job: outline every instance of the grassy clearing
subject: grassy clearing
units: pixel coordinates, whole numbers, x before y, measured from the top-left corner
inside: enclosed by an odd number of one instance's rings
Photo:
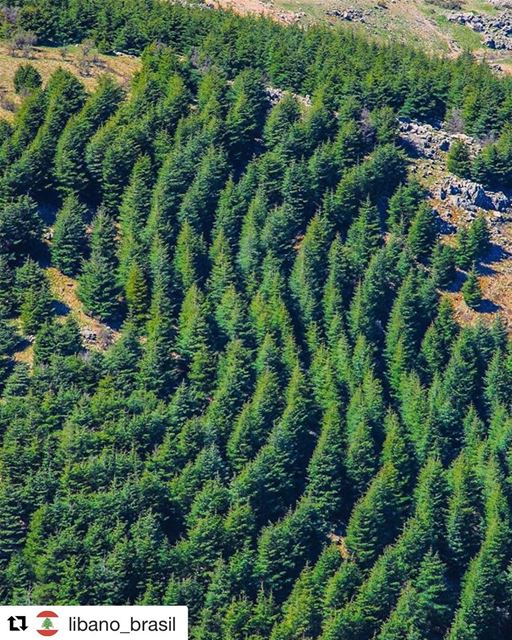
[[[448,33],[450,33],[454,41],[462,50],[469,51],[475,51],[482,48],[482,40],[480,35],[467,26],[450,22],[444,14],[436,14],[435,19],[436,23],[444,30]]]
[[[468,12],[483,13],[494,15],[498,14],[501,10],[497,6],[490,4],[484,0],[467,0],[463,6],[463,10]]]

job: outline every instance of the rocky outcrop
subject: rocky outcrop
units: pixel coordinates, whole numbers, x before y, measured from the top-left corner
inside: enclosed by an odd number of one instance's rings
[[[475,219],[479,212],[484,213],[493,242],[510,253],[512,249],[512,243],[508,234],[503,235],[503,229],[512,222],[512,193],[486,190],[481,184],[451,176],[445,176],[432,190],[431,194],[436,204],[434,210],[439,219],[441,232],[450,234],[456,232],[460,225],[465,225]]]
[[[113,330],[106,326],[98,329],[94,329],[89,327],[83,327],[80,332],[85,346],[88,348],[95,347],[105,350],[114,343],[115,335]]]
[[[473,138],[460,133],[454,134],[450,134],[440,126],[436,127],[432,125],[424,123],[419,123],[402,117],[399,121],[399,137],[402,144],[412,156],[434,159],[440,155],[440,152],[447,152],[455,138],[464,141],[473,153],[477,152],[481,146],[479,142]]]
[[[366,18],[369,12],[363,9],[359,8],[350,8],[345,10],[335,9],[330,9],[325,12],[327,16],[350,22],[366,23]]]
[[[271,86],[267,86],[266,91],[269,102],[272,106],[276,105],[284,96],[288,92],[278,88]],[[292,93],[292,94],[299,102],[305,106],[311,106],[312,102],[311,97],[307,94],[303,95]]]
[[[448,20],[455,23],[471,28],[475,32],[482,34],[484,45],[491,49],[512,50],[512,10],[508,9],[496,16],[492,16],[470,13],[453,13],[448,15]]]
[[[440,168],[445,172],[445,154],[449,149],[454,140],[462,140],[468,147],[471,153],[475,155],[482,146],[479,141],[469,136],[459,133],[450,133],[442,128],[401,118],[399,122],[399,136],[402,144],[414,156],[432,161],[432,166]],[[481,184],[446,174],[433,190],[433,196],[454,206],[474,214],[480,209],[502,213],[510,212],[512,217],[512,195],[501,191],[486,190]]]
[[[512,192],[494,191],[487,189],[481,184],[446,173],[446,153],[455,139],[463,140],[474,156],[483,145],[477,140],[461,133],[451,133],[440,125],[435,126],[402,118],[399,121],[399,138],[402,145],[410,155],[417,159],[412,169],[424,183],[428,184],[433,211],[439,222],[439,228],[442,234],[454,234],[460,226],[468,224],[482,211],[485,215],[493,241],[508,251],[512,251],[512,241],[507,234],[503,235],[503,229],[512,223]]]
[[[479,209],[505,214],[512,219],[512,198],[503,191],[494,191],[486,190],[481,184],[453,176],[447,176],[439,186],[436,194],[441,201],[449,199],[454,205],[467,211],[476,213]]]

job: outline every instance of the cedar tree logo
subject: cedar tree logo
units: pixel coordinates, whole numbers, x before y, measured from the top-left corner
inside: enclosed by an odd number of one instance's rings
[[[37,618],[41,618],[41,627],[43,628],[37,630],[41,636],[49,637],[54,635],[59,631],[56,627],[58,617],[56,613],[46,610],[38,614]]]

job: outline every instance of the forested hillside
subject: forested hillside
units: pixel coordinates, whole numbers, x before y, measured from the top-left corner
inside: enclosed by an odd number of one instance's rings
[[[15,75],[26,96],[13,124],[0,123],[0,599],[4,604],[187,604],[194,640],[506,640],[512,635],[512,352],[502,319],[460,328],[445,292],[463,275],[465,304],[480,309],[478,267],[490,244],[482,215],[455,238],[443,238],[422,186],[409,177],[409,158],[397,143],[397,115],[428,121],[460,117],[468,134],[502,140],[486,148],[482,163],[506,182],[512,86],[466,56],[454,61],[432,58],[402,47],[381,47],[340,31],[286,27],[268,21],[141,0],[32,0],[19,3],[18,27],[35,31],[44,44],[61,45],[92,37],[104,51],[142,52],[142,69],[127,92],[106,76],[92,94],[68,71],[57,70],[43,86],[28,66]],[[74,312],[51,298],[47,266],[78,281],[77,293],[84,311],[119,330],[119,338],[105,351],[86,350]],[[15,361],[21,344],[34,341],[32,366]],[[452,152],[450,162],[467,162],[464,154]]]

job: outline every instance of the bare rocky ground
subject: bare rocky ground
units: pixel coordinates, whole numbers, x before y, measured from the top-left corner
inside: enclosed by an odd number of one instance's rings
[[[453,13],[448,16],[448,20],[463,26],[467,26],[477,33],[482,34],[483,39],[483,43],[488,49],[512,51],[512,10],[508,9],[495,16],[488,16],[480,14],[470,13]]]
[[[109,326],[86,314],[77,296],[77,281],[63,274],[54,267],[50,267],[45,270],[49,279],[52,294],[57,302],[57,315],[62,317],[71,312],[79,324],[83,342],[87,349],[103,351],[109,347],[119,336],[119,332]]]
[[[479,312],[472,311],[464,304],[460,289],[466,275],[460,271],[454,286],[447,294],[452,299],[458,320],[464,324],[471,324],[480,319],[491,321],[499,312],[512,332],[512,192],[486,190],[481,184],[448,174],[446,170],[446,154],[455,139],[463,139],[475,154],[481,146],[481,142],[459,133],[451,133],[442,128],[406,120],[400,120],[400,142],[413,158],[411,171],[428,190],[433,213],[437,217],[444,243],[455,244],[455,235],[458,229],[468,225],[480,213],[484,214],[490,229],[492,246],[480,269],[480,281],[484,297],[484,301]]]

